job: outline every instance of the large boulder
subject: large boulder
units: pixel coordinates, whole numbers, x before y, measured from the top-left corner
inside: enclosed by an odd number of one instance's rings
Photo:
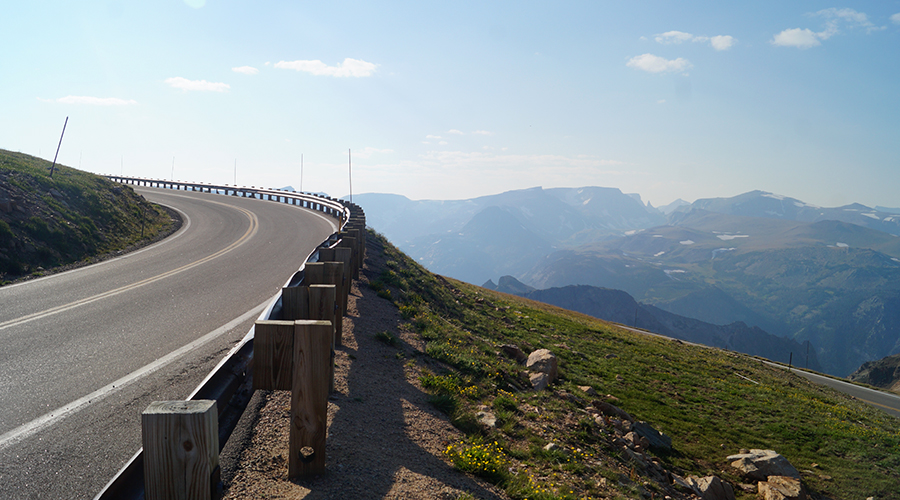
[[[768,477],[768,480],[759,482],[758,487],[758,495],[764,500],[805,500],[806,496],[799,477],[779,476],[773,476]]]
[[[691,488],[700,496],[702,500],[736,500],[732,486],[726,482],[721,481],[717,476],[709,476],[701,478],[694,476],[690,476],[685,480]]]
[[[532,374],[530,377],[533,387],[537,390],[542,390],[558,378],[558,361],[555,355],[550,351],[546,349],[538,349],[529,355],[526,362],[526,367]]]
[[[731,462],[731,466],[737,469],[746,477],[755,480],[764,481],[771,476],[781,476],[794,477],[799,479],[800,475],[796,468],[790,464],[786,458],[772,450],[751,449],[748,453],[744,453],[728,456],[727,459]]]
[[[533,372],[547,373],[554,381],[558,376],[558,361],[556,356],[552,352],[547,349],[538,349],[529,354],[526,363],[526,368]]]

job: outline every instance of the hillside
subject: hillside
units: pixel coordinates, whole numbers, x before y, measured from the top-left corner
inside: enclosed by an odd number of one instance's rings
[[[900,438],[896,420],[873,408],[743,355],[700,347],[626,331],[586,315],[433,275],[382,239],[371,238],[367,288],[383,299],[383,308],[398,308],[400,337],[421,340],[402,342],[390,331],[377,334],[384,342],[397,348],[397,356],[385,356],[385,363],[402,364],[432,396],[431,401],[465,436],[448,444],[445,455],[456,467],[502,487],[510,498],[630,498],[659,496],[686,497],[671,482],[671,475],[715,475],[735,486],[738,498],[754,498],[755,492],[738,486],[748,482],[725,458],[743,448],[776,449],[798,468],[811,497],[900,499]],[[502,353],[511,350],[500,346],[516,346],[526,353],[543,347],[559,357],[559,380],[547,390],[533,391],[524,367]],[[624,443],[619,417],[594,417],[609,404],[671,437],[671,449],[654,445],[635,451]],[[483,424],[485,412],[497,418],[494,425]]]
[[[171,217],[165,210],[149,203],[127,186],[114,183],[99,176],[57,164],[53,177],[49,176],[50,162],[24,154],[0,150],[0,284],[26,276],[38,276],[61,266],[71,266],[160,237],[175,228]]]

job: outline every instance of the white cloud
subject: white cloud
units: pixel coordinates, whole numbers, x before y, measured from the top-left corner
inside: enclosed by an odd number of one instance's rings
[[[471,132],[476,135],[483,135],[488,136],[493,135],[493,132],[488,131],[484,130],[478,130]]]
[[[893,23],[896,24],[900,25],[900,13],[899,13],[892,15],[890,18]]]
[[[669,31],[664,33],[655,35],[654,40],[659,43],[664,44],[680,44],[684,42],[695,42],[704,43],[709,42],[712,47],[717,51],[728,50],[736,43],[736,39],[729,35],[720,35],[711,37],[705,36],[696,36],[690,33],[678,31]]]
[[[841,25],[850,29],[863,28],[869,33],[886,29],[884,26],[879,27],[870,22],[866,14],[847,8],[840,9],[834,8],[828,8],[809,15],[815,17],[820,17],[826,19],[823,31],[817,32],[802,28],[787,29],[774,36],[770,42],[774,45],[794,47],[805,49],[821,45],[821,41],[826,40],[841,32]]]
[[[228,84],[219,82],[209,82],[205,80],[191,80],[181,77],[173,77],[165,80],[165,83],[169,84],[171,87],[185,90],[198,91],[203,91],[226,92],[230,87]]]
[[[433,135],[427,135],[426,138],[431,139],[442,139],[442,137],[441,136]]]
[[[657,101],[658,104],[662,104],[666,103],[666,100],[665,99],[661,99]]]
[[[259,73],[259,70],[257,68],[249,66],[243,66],[239,67],[232,67],[232,71],[239,73],[250,75],[254,75]]]
[[[661,34],[655,35],[655,41],[664,44],[679,44],[683,42],[695,40],[693,34],[677,31],[669,31]]]
[[[447,132],[447,133],[455,135],[464,135],[464,132],[461,131],[456,129],[452,129]]]
[[[631,58],[626,65],[633,68],[653,73],[680,72],[692,67],[691,63],[685,59],[679,58],[672,60],[668,60],[664,58],[647,53]]]
[[[736,41],[733,37],[726,35],[721,35],[719,36],[714,36],[710,38],[710,43],[713,48],[718,51],[728,50],[734,45]]]
[[[446,141],[439,141],[438,145],[446,145],[449,143]]]
[[[364,77],[371,76],[375,71],[378,65],[364,61],[350,58],[346,58],[343,62],[335,66],[329,66],[319,60],[280,61],[275,64],[275,68],[290,69],[307,72],[317,76],[352,77]]]
[[[821,45],[820,39],[827,39],[828,35],[823,37],[824,33],[817,33],[807,29],[793,28],[795,29],[786,29],[774,36],[770,43],[777,46],[794,47],[805,49]]]
[[[39,99],[45,102],[56,102],[66,104],[83,104],[101,106],[114,106],[133,105],[138,103],[134,100],[128,100],[117,98],[103,98],[87,96],[73,96],[71,95],[53,100]]]

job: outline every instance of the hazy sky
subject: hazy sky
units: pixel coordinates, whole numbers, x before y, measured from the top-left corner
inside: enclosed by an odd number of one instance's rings
[[[59,162],[94,172],[165,178],[175,179],[224,183],[237,183],[267,187],[300,186],[300,159],[303,154],[303,189],[341,196],[348,194],[347,153],[352,150],[353,192],[393,192],[415,199],[460,199],[527,187],[604,186],[639,193],[656,206],[681,198],[731,196],[759,188],[828,207],[854,202],[900,207],[900,1],[830,3],[805,1],[703,2],[679,1],[343,2],[175,0],[143,1],[41,1],[5,2],[0,37],[0,147],[52,159],[65,118],[69,120]]]

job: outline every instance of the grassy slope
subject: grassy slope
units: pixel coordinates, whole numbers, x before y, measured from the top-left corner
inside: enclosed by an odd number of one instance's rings
[[[595,422],[585,410],[592,400],[577,386],[591,386],[640,421],[644,419],[673,438],[673,452],[655,455],[669,471],[679,474],[717,475],[734,485],[743,481],[724,459],[742,448],[775,449],[802,471],[804,485],[815,494],[837,499],[875,497],[879,499],[900,498],[900,421],[855,400],[739,354],[690,346],[654,337],[635,334],[587,316],[432,275],[388,243],[382,242],[388,261],[380,279],[370,284],[385,298],[391,300],[427,342],[426,353],[451,367],[447,373],[424,373],[421,383],[432,391],[434,404],[448,413],[469,438],[448,448],[448,455],[460,469],[484,476],[505,487],[512,498],[548,498],[623,497],[639,498],[642,489],[654,497],[667,494],[666,488],[650,480],[622,449],[610,427]],[[559,357],[561,378],[550,390],[537,393],[518,389],[527,385],[523,367],[497,353],[501,344],[516,344],[526,351],[547,347]],[[482,406],[492,407],[499,419],[496,430],[485,431],[476,424],[475,413]],[[547,452],[542,447],[551,441],[560,445],[563,451]],[[751,498],[753,494],[737,491],[738,497]]]
[[[172,226],[169,215],[162,209],[149,203],[127,186],[114,183],[99,176],[57,164],[53,178],[49,176],[50,162],[24,154],[0,150],[0,198],[10,201],[20,208],[5,212],[0,210],[0,282],[31,274],[40,275],[42,270],[79,262],[104,253],[118,251],[140,242],[152,239]]]

